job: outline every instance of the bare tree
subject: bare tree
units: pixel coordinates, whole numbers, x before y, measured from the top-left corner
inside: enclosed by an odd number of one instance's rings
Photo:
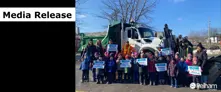
[[[104,7],[101,12],[101,15],[97,16],[99,17],[108,20],[110,22],[112,22],[114,20],[123,20],[124,22],[128,22],[132,19],[134,19],[134,21],[142,23],[146,23],[151,21],[151,17],[149,16],[151,12],[152,12],[154,7],[156,6],[157,0],[102,0],[102,5],[103,3]]]

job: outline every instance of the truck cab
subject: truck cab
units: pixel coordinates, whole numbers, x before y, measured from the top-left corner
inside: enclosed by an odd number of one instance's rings
[[[163,45],[163,41],[159,38],[154,36],[155,32],[155,31],[149,28],[141,27],[126,27],[124,32],[123,33],[123,39],[122,37],[123,42],[128,41],[129,41],[130,45],[134,47],[135,49],[137,49],[135,50],[141,52],[139,51],[144,50],[145,52],[149,52],[154,53],[156,51],[158,51],[158,47],[161,47]]]

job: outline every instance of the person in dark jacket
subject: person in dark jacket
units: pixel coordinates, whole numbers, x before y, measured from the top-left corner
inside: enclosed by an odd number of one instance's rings
[[[132,60],[132,65],[133,73],[132,71],[133,75],[133,83],[139,83],[139,66],[136,60],[138,59],[138,55],[136,52],[132,53],[131,57],[132,56],[131,62]]]
[[[107,79],[108,82],[106,83],[111,84],[113,81],[113,77],[116,77],[114,76],[113,76],[113,72],[115,65],[115,63],[114,56],[110,56],[110,58],[108,62],[107,63],[107,68],[106,66],[108,74]]]
[[[103,85],[104,83],[104,69],[96,69],[97,73],[97,84],[100,84],[101,81]],[[103,61],[102,56],[100,54],[98,61]],[[105,65],[104,64],[104,66],[105,66]]]
[[[90,62],[88,57],[85,55],[84,54],[84,59],[81,63],[80,68],[81,71],[82,69],[82,80],[81,81],[82,83],[86,81],[89,82],[89,66]]]
[[[94,68],[92,68],[94,63],[94,61],[99,60],[99,55],[96,51],[93,59],[93,63],[91,65],[93,77],[93,80],[95,83],[97,78],[96,73],[96,69]]]
[[[89,41],[87,46],[86,46],[84,54],[85,52],[88,58],[89,56],[89,58],[92,64],[93,62],[92,58],[93,59],[94,58],[94,54],[96,51],[96,47],[93,43],[92,39],[89,40],[91,41]]]
[[[177,61],[173,58],[170,63],[169,63],[167,72],[170,77],[171,83],[170,81],[171,87],[177,88],[178,87],[177,84],[177,78],[179,71],[178,70],[177,63],[174,61]]]
[[[158,78],[159,84],[164,84],[165,82],[165,71],[159,71],[158,74]],[[156,64],[159,63],[166,63],[168,62],[164,59],[163,58],[161,55],[158,60],[157,59]]]
[[[96,44],[96,53],[97,51],[99,55],[100,54],[103,58],[104,54],[104,50],[103,47],[101,43],[101,40],[98,40]]]
[[[188,72],[188,70],[187,72],[188,66],[185,61],[183,57],[179,60],[181,61],[177,64],[179,74],[178,75],[178,80],[180,85],[184,87],[190,86],[188,84],[187,78]]]
[[[139,77],[140,81],[139,79],[140,85],[145,85],[143,84],[147,85],[147,84],[148,80],[147,82],[148,76],[148,71],[147,73],[148,69],[147,71],[147,66],[142,65],[138,64],[139,68]],[[145,54],[142,52],[141,51],[140,58],[147,58],[146,54]],[[147,60],[147,62],[148,62],[148,61]]]
[[[176,48],[175,52],[179,52],[179,49],[181,48],[179,48],[181,44],[180,44],[182,40],[182,35],[179,35],[177,39],[176,40]]]
[[[207,75],[208,77],[209,73],[208,69],[204,69],[206,63],[208,58],[206,51],[206,50],[200,42],[197,46],[197,50],[196,54],[195,54],[198,59],[198,61],[197,65],[199,65],[200,66],[202,70],[201,83],[207,83],[207,78],[208,80]]]

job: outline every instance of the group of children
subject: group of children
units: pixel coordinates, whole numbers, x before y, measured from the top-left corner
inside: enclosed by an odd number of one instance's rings
[[[89,82],[89,70],[92,70],[94,82],[97,82],[97,84],[104,83],[110,84],[113,83],[134,83],[142,85],[163,85],[168,84],[172,87],[174,88],[183,87],[189,87],[190,82],[195,82],[199,83],[199,77],[201,76],[197,76],[189,74],[188,70],[188,66],[193,66],[191,65],[197,66],[197,57],[193,56],[190,53],[186,59],[186,60],[178,55],[179,53],[174,54],[176,55],[171,55],[163,56],[162,54],[156,53],[155,54],[151,53],[147,53],[141,52],[138,56],[138,53],[134,52],[130,55],[126,55],[124,58],[121,53],[113,54],[114,53],[107,54],[107,52],[105,52],[104,56],[102,56],[97,53],[95,53],[94,57],[91,61],[91,58],[90,58],[85,55],[80,67],[83,73],[82,74],[82,82]],[[165,71],[158,72],[155,66],[158,63],[167,63],[167,70]],[[104,66],[104,68],[98,68],[100,69],[93,68],[93,61],[96,61],[94,60],[101,61],[105,61]],[[123,60],[131,60],[131,67],[125,68],[121,68],[120,65],[120,61]],[[143,65],[140,65],[136,60],[140,58],[147,58],[147,66]]]

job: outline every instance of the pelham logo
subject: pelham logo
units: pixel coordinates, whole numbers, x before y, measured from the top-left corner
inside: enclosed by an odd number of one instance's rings
[[[191,89],[196,89],[194,88],[199,89],[206,89],[213,90],[217,90],[217,84],[210,84],[202,83],[204,84],[196,83],[191,83],[190,86]]]

